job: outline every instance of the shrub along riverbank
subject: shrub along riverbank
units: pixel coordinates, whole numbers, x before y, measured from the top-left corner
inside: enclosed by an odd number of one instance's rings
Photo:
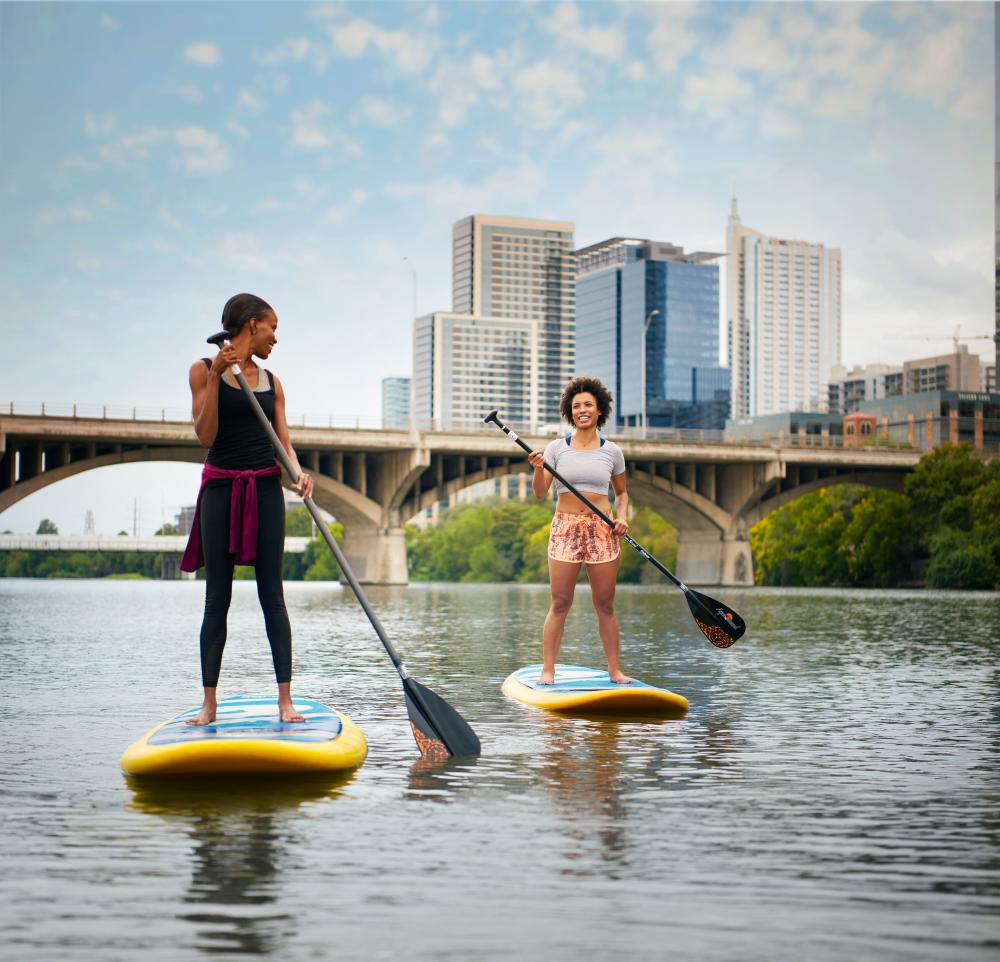
[[[936,588],[990,589],[1000,586],[1000,462],[979,460],[968,445],[939,447],[925,456],[906,480],[904,494],[877,489],[840,485],[809,494],[768,515],[750,533],[756,580],[761,585],[833,586],[837,585],[890,587],[923,584]]]

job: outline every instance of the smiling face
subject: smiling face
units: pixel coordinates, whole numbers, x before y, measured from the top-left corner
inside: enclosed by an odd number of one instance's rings
[[[256,327],[256,332],[251,334],[252,353],[256,356],[266,360],[277,341],[276,332],[278,320],[275,314],[265,312],[251,321],[251,331]]]
[[[583,391],[574,395],[571,404],[571,412],[574,425],[579,428],[587,428],[596,426],[600,414],[597,400],[593,394]]]

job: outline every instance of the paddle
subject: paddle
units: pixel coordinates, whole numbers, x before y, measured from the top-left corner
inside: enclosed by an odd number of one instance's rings
[[[401,678],[412,732],[422,755],[433,760],[456,756],[480,755],[480,741],[470,726],[455,709],[437,694],[409,676],[398,653],[390,641],[346,559],[311,497],[303,499],[317,527],[333,554]],[[282,465],[294,483],[298,481],[299,475],[237,364],[232,364],[231,370],[267,434]],[[228,334],[224,330],[206,339],[211,345],[228,345]]]
[[[652,564],[672,582],[682,590],[690,610],[700,630],[713,645],[720,648],[728,648],[744,634],[746,627],[742,618],[729,607],[718,601],[687,586],[626,533],[624,538],[644,559]],[[551,466],[545,462],[545,469],[613,529],[615,522],[598,508]],[[498,412],[494,409],[483,419],[487,423],[494,423],[526,452],[531,453],[532,449],[498,418]]]

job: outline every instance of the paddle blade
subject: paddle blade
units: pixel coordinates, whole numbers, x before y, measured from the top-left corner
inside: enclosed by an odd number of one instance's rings
[[[411,727],[422,756],[431,760],[444,760],[451,756],[478,756],[481,751],[480,741],[470,726],[452,706],[430,689],[407,676],[403,681],[404,694]]]
[[[685,597],[694,618],[700,630],[713,645],[720,648],[728,648],[742,636],[746,629],[745,622],[737,613],[723,603],[688,587]]]

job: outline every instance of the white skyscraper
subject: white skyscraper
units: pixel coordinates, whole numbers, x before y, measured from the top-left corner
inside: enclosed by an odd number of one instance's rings
[[[741,225],[734,197],[727,232],[727,352],[732,375],[732,418],[792,411],[817,411],[825,409],[831,369],[841,363],[841,251],[824,245],[771,237]]]
[[[416,318],[414,330],[413,415],[417,428],[432,424],[447,430],[474,426],[492,407],[502,410],[524,431],[559,421],[559,397],[575,366],[573,223],[475,214],[456,222],[453,228],[453,310]]]

